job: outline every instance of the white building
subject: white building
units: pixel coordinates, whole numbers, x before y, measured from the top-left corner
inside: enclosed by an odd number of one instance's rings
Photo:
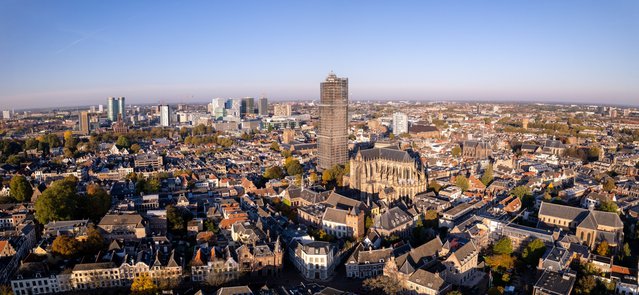
[[[395,112],[393,115],[393,134],[398,135],[405,133],[408,133],[408,116],[404,113],[399,112]]]
[[[337,248],[334,244],[322,241],[304,240],[296,240],[291,243],[289,252],[291,260],[304,278],[311,280],[326,280],[330,277],[338,262],[336,258]]]
[[[160,110],[160,126],[166,127],[170,126],[171,122],[171,114],[169,105],[161,105],[159,106]]]

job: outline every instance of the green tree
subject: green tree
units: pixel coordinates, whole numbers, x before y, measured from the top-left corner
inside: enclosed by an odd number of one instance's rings
[[[270,146],[270,149],[274,151],[278,152],[280,151],[280,147],[278,143],[276,142],[272,142]]]
[[[102,188],[96,184],[91,184],[87,186],[87,198],[86,203],[87,205],[85,211],[90,219],[96,222],[100,220],[110,209],[112,204],[112,199],[110,195]]]
[[[509,255],[513,252],[512,243],[511,239],[508,237],[504,237],[499,240],[493,245],[493,251],[495,254],[502,255]]]
[[[269,179],[280,179],[284,177],[284,173],[283,169],[279,166],[275,165],[277,166],[273,166],[266,169],[263,175],[264,178]]]
[[[82,243],[81,247],[83,252],[88,255],[97,254],[105,245],[105,240],[101,233],[94,225],[88,227],[86,240]]]
[[[368,289],[372,291],[376,290],[384,293],[385,294],[394,295],[400,293],[402,290],[401,284],[397,278],[393,278],[388,276],[381,275],[379,276],[370,278],[363,280],[363,286]]]
[[[599,204],[598,209],[602,211],[609,212],[617,213],[618,211],[618,205],[613,201],[603,201]]]
[[[451,152],[453,157],[459,157],[461,155],[462,151],[461,147],[460,147],[456,145],[456,146],[452,148]]]
[[[128,148],[130,147],[130,143],[129,139],[125,136],[119,136],[115,144],[119,148]]]
[[[481,181],[484,185],[488,186],[493,179],[494,178],[493,173],[493,167],[491,163],[484,172],[481,177]]]
[[[464,192],[468,190],[470,186],[469,179],[462,175],[460,175],[455,178],[455,185],[461,189]]]
[[[153,281],[149,274],[145,272],[140,274],[139,276],[135,277],[131,285],[131,294],[141,295],[152,294],[156,294],[158,291],[158,287]]]
[[[610,192],[616,189],[616,185],[614,179],[607,177],[604,182],[603,185],[603,189],[608,192]]]
[[[545,243],[539,239],[535,239],[529,243],[524,249],[522,253],[522,258],[527,264],[532,265],[537,265],[538,261],[542,257],[546,250]]]
[[[290,158],[286,158],[284,165],[288,175],[296,175],[301,174],[303,173],[303,169],[299,161],[299,160],[296,159],[292,157],[288,157]]]
[[[576,284],[575,289],[576,294],[590,294],[593,289],[595,288],[596,284],[596,280],[594,276],[586,275],[588,276],[583,276],[578,279]]]
[[[626,242],[623,247],[621,254],[622,259],[627,259],[632,256],[630,247],[628,243]]]
[[[373,225],[374,224],[373,220],[370,216],[366,216],[365,223],[365,228],[366,230],[370,229]]]
[[[35,204],[35,218],[42,224],[46,224],[51,221],[70,220],[77,217],[81,210],[79,210],[81,203],[77,194],[77,179],[67,178],[53,182],[51,186],[45,190],[41,196],[37,200]]]
[[[74,238],[64,235],[58,235],[54,240],[52,244],[52,251],[54,254],[66,257],[75,257],[80,253],[81,249],[81,243]]]
[[[190,211],[184,208],[178,207],[171,205],[166,207],[167,221],[171,230],[175,232],[185,232],[187,227],[187,223],[193,218],[193,216]]]
[[[16,175],[11,178],[10,184],[10,190],[11,196],[19,202],[30,202],[33,192],[31,185],[25,177],[21,175]]]
[[[463,295],[460,291],[454,290],[455,291],[451,291],[447,293],[445,294],[447,295]]]
[[[511,192],[511,194],[520,199],[523,199],[525,196],[532,195],[532,194],[529,187],[525,186],[516,186]]]

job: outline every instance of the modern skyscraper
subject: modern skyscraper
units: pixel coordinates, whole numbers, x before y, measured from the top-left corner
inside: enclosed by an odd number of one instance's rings
[[[171,122],[171,114],[169,105],[161,105],[159,106],[160,114],[160,126],[166,127],[170,126]]]
[[[258,101],[258,114],[261,116],[267,116],[268,114],[268,99],[265,97],[260,97]]]
[[[107,100],[107,118],[111,121],[116,121],[118,117],[119,113],[124,121],[126,118],[126,112],[125,97],[121,97],[117,98],[113,97],[109,97]]]
[[[117,118],[117,114],[118,112],[117,110],[118,106],[114,97],[108,97],[107,102],[107,116],[108,120],[113,121]]]
[[[86,111],[82,111],[79,115],[79,129],[80,133],[84,135],[88,135],[90,131],[89,113]]]
[[[241,113],[244,117],[245,116],[249,114],[253,114],[255,113],[255,109],[254,98],[252,97],[246,97],[241,99]]]
[[[119,97],[118,100],[118,115],[119,113],[122,117],[122,121],[126,121],[126,110],[125,97]],[[117,120],[117,116],[116,114],[116,118]]]
[[[408,117],[405,113],[399,112],[395,112],[393,115],[393,134],[395,135],[399,135],[404,133],[408,133]]]
[[[318,142],[319,155],[318,156],[318,166],[320,170],[329,169],[337,164],[345,164],[348,160],[348,78],[338,78],[335,74],[331,72],[324,82],[320,85],[319,123]]]

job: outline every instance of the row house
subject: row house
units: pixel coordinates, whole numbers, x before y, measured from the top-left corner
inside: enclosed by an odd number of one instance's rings
[[[383,274],[384,266],[387,260],[389,260],[392,253],[392,248],[377,249],[365,250],[363,245],[359,244],[347,260],[345,265],[346,269],[346,276],[349,278],[360,278],[360,279],[379,276]]]
[[[240,266],[236,257],[233,256],[229,247],[228,246],[224,248],[208,247],[197,247],[190,263],[191,271],[191,280],[195,282],[202,282],[213,279],[228,280],[232,280],[238,278],[240,274]]]

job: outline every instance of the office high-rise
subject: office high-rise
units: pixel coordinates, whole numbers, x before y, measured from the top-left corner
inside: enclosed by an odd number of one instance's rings
[[[332,72],[320,86],[320,94],[319,115],[320,119],[318,137],[318,148],[319,152],[318,159],[318,165],[319,169],[329,169],[337,164],[345,164],[348,160],[348,78],[339,78]]]
[[[126,110],[125,97],[119,97],[118,100],[118,114],[120,114],[122,118],[123,121],[126,121]],[[117,120],[117,116],[116,114],[116,118]]]
[[[125,97],[121,97],[117,98],[113,97],[109,97],[107,100],[107,118],[111,121],[116,121],[118,117],[118,115],[122,115],[122,120],[126,120],[126,110]]]
[[[254,98],[252,97],[246,97],[241,99],[241,113],[244,117],[245,116],[249,114],[253,114],[255,113],[255,109]]]
[[[160,126],[165,127],[166,127],[170,126],[171,122],[171,114],[169,105],[161,105],[159,106],[160,116]]]
[[[79,129],[80,133],[84,135],[88,135],[90,131],[89,113],[86,111],[82,111],[79,115]]]
[[[404,133],[408,133],[408,116],[404,113],[400,112],[397,112],[393,113],[393,134],[395,135],[399,135]]]
[[[268,99],[265,97],[260,97],[258,101],[258,114],[261,116],[267,116],[268,114]]]

